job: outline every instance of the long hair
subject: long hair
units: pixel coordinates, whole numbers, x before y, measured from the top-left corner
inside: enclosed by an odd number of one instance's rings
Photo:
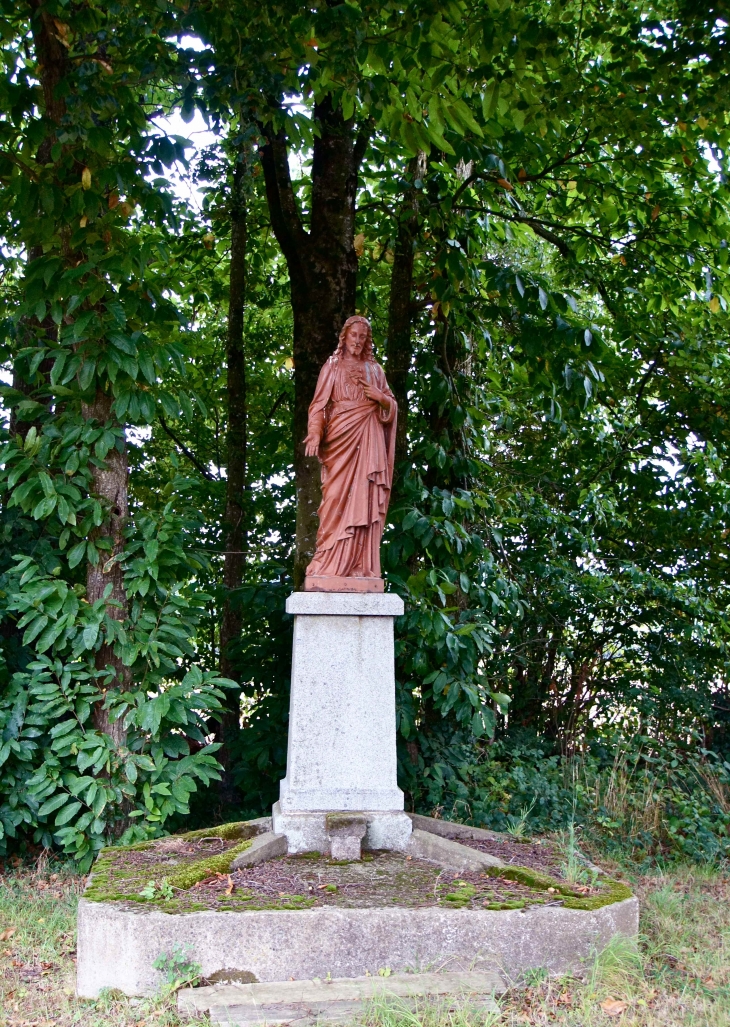
[[[338,345],[333,356],[340,357],[343,355],[345,348],[345,340],[348,328],[353,324],[358,323],[362,323],[367,326],[368,336],[363,351],[363,359],[366,361],[374,361],[372,331],[370,323],[368,319],[359,315],[355,315],[348,318],[345,322],[339,335]]]

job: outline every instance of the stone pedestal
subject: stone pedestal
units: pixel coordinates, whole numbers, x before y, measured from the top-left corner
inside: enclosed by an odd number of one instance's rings
[[[289,852],[330,851],[331,845],[325,814],[339,811],[359,812],[367,823],[364,845],[369,848],[405,849],[411,832],[411,822],[404,812],[403,795],[397,784],[393,620],[404,612],[402,599],[390,594],[299,592],[288,597],[286,609],[295,616],[288,749],[287,774],[280,786],[280,800],[273,808],[273,831],[288,836]]]

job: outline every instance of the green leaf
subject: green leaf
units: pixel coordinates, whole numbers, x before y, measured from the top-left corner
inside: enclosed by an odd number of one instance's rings
[[[455,152],[453,148],[445,139],[437,127],[436,127],[429,122],[426,127],[430,141],[435,144],[438,149],[450,155],[455,155]]]
[[[70,549],[67,556],[69,567],[72,569],[78,565],[85,556],[87,542],[83,540]]]
[[[83,631],[82,636],[84,648],[87,650],[93,649],[98,637],[99,631],[99,623],[88,623]]]
[[[69,801],[70,797],[66,792],[59,792],[42,804],[38,811],[38,816],[46,816],[59,808]]]
[[[124,353],[134,357],[137,355],[137,347],[133,340],[127,336],[120,333],[110,333],[109,338],[110,342],[118,349]]]
[[[490,82],[487,87],[483,96],[482,107],[484,117],[488,120],[495,114],[499,100],[499,96],[500,84],[496,79]]]
[[[53,494],[53,496],[42,500],[34,507],[32,515],[35,520],[41,520],[46,518],[52,513],[56,506],[57,502],[57,496]]]
[[[72,802],[63,809],[56,818],[55,822],[55,826],[59,827],[68,823],[79,811],[82,807],[82,803],[77,801]]]
[[[82,365],[78,373],[78,377],[79,385],[82,391],[86,391],[90,387],[95,375],[96,363],[94,360],[86,359]]]

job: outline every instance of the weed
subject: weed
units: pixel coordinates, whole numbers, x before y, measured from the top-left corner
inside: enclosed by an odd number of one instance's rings
[[[191,960],[192,946],[188,945],[184,946],[177,944],[170,953],[163,953],[153,962],[153,968],[160,971],[164,974],[165,982],[162,989],[168,992],[177,991],[180,987],[192,986],[200,979],[202,969],[199,964]]]
[[[587,865],[589,862],[579,848],[576,839],[576,825],[572,818],[568,825],[567,831],[563,833],[562,844],[565,861],[562,867],[563,877],[569,885],[586,884],[595,887],[598,877],[598,870]]]
[[[148,883],[139,893],[140,897],[150,901],[159,898],[169,901],[174,898],[174,891],[167,878],[162,878],[158,884],[153,880]]]
[[[534,796],[531,803],[527,806],[522,807],[518,816],[511,814],[507,814],[507,823],[506,832],[517,840],[523,840],[529,837],[527,826],[528,819],[534,808],[537,800],[537,796]]]

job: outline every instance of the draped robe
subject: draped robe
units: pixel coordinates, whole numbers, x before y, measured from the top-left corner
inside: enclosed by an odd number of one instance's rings
[[[394,459],[397,405],[381,367],[372,360],[349,363],[335,353],[321,369],[314,398],[309,408],[308,433],[321,437],[319,458],[322,466],[322,501],[318,511],[319,521],[316,552],[306,571],[307,576],[380,578],[380,546],[391,489]],[[373,384],[388,397],[391,406],[386,410],[364,395],[364,383]]]

